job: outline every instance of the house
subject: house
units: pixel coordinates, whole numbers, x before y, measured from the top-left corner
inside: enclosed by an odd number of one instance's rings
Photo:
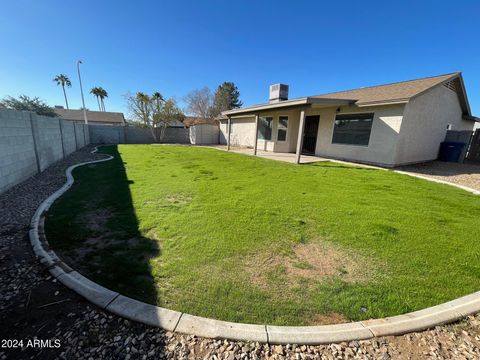
[[[126,124],[125,119],[123,113],[118,112],[94,111],[88,110],[86,111],[88,123],[95,125],[110,125],[125,126]],[[84,122],[84,117],[83,110],[77,110],[65,109],[59,105],[54,108],[55,113],[60,117],[66,120],[77,122]]]
[[[440,144],[445,138],[447,129],[454,130],[473,130],[476,121],[480,119],[472,116],[461,73],[449,74],[351,90],[293,99],[288,99],[288,86],[280,84],[271,86],[269,103],[225,111],[220,121],[220,142],[228,145],[250,147],[257,153],[257,149],[276,152],[295,153],[299,163],[301,154],[308,154],[335,159],[366,163],[390,167],[433,160],[437,158]]]

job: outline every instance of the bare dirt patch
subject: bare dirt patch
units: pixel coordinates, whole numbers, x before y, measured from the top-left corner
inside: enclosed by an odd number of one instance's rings
[[[327,314],[319,314],[315,316],[314,316],[308,320],[308,325],[312,326],[316,325],[320,325],[337,324],[349,322],[349,319],[344,316],[344,315],[337,313],[329,313]]]
[[[191,196],[187,194],[177,193],[173,193],[166,196],[165,199],[169,204],[181,205],[185,205],[191,202],[192,201],[192,197]]]
[[[367,277],[366,275],[365,266],[361,267],[360,264],[365,265],[366,261],[361,261],[358,256],[354,256],[345,250],[326,242],[314,242],[310,243],[294,245],[290,254],[281,254],[261,253],[249,258],[245,265],[245,269],[249,276],[252,284],[264,288],[269,288],[269,282],[268,274],[276,269],[285,274],[288,281],[286,285],[293,286],[303,279],[308,279],[321,282],[336,279],[351,283],[364,281]]]

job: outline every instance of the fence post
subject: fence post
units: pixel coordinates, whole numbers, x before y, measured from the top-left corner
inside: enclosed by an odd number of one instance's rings
[[[77,152],[78,149],[77,137],[76,132],[76,123],[74,120],[73,122],[74,135],[75,141],[75,148]]]
[[[38,125],[37,121],[32,118],[37,116],[34,113],[30,112],[29,115],[30,119],[30,123],[34,147],[35,159],[36,157],[37,172],[39,173],[41,172],[40,161],[38,151],[37,143]]]
[[[58,120],[59,124],[61,140],[62,149],[63,157],[64,158],[66,157],[64,143],[64,139],[63,127],[62,120],[60,117]]]
[[[82,128],[84,140],[84,146],[86,146],[86,138],[85,129],[86,125],[84,124],[83,123]]]

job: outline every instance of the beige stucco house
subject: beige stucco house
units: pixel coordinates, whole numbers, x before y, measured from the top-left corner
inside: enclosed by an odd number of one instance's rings
[[[274,85],[270,88],[270,103],[231,110],[223,112],[220,121],[220,142],[229,146],[251,147],[256,155],[257,149],[269,151],[296,153],[298,162],[301,154],[312,154],[323,157],[374,164],[391,167],[406,164],[433,160],[437,158],[440,143],[444,141],[447,129],[456,130],[473,130],[476,121],[480,120],[472,116],[468,102],[461,73],[453,73],[445,75],[300,98],[288,100],[288,87],[280,84]]]

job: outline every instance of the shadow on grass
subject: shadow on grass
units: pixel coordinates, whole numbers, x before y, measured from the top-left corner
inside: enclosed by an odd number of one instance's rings
[[[54,250],[74,269],[96,282],[129,297],[153,304],[157,303],[157,293],[150,260],[160,255],[160,249],[156,240],[144,236],[139,230],[139,225],[133,204],[130,188],[132,182],[128,178],[123,160],[115,145],[99,148],[99,153],[106,153],[115,157],[111,161],[83,166],[74,171],[75,182],[72,188],[53,205],[47,215],[45,227],[48,240]]]

